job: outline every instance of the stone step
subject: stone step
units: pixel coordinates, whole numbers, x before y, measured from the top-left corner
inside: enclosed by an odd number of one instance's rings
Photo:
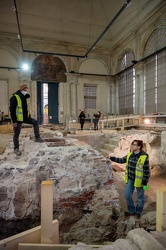
[[[159,232],[155,231],[151,231],[150,234],[164,247],[165,247],[166,250],[166,231]]]
[[[65,146],[65,144],[63,143],[49,142],[47,144],[48,147],[54,147]]]
[[[130,242],[134,242],[138,249],[143,250],[147,249],[148,250],[152,249],[155,250],[165,250],[165,247],[164,247],[150,234],[142,228],[138,228],[131,230],[128,234],[126,238],[126,239],[130,239]]]
[[[48,147],[54,147],[65,146],[65,140],[61,138],[46,138],[44,139],[47,144]]]
[[[47,142],[54,142],[59,143],[57,142],[61,143],[65,143],[65,140],[61,138],[45,138],[43,139]]]

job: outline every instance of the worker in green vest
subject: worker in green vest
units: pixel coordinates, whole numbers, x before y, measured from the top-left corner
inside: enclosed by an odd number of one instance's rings
[[[112,161],[123,164],[124,163],[126,163],[125,176],[125,182],[126,184],[124,193],[128,208],[128,212],[125,212],[125,216],[134,216],[139,219],[143,210],[144,204],[144,190],[143,186],[146,186],[148,182],[150,176],[150,172],[148,154],[147,154],[142,150],[143,146],[143,141],[141,140],[134,140],[131,145],[131,152],[129,152],[126,156],[121,158],[113,157],[108,156]],[[137,194],[137,203],[135,208],[134,202],[132,198],[133,193],[136,188]]]
[[[18,156],[22,155],[19,149],[19,135],[21,131],[22,123],[32,124],[34,128],[35,140],[35,142],[42,142],[44,141],[40,138],[39,129],[38,121],[32,118],[31,119],[30,112],[28,103],[28,99],[30,98],[30,95],[28,93],[28,87],[26,82],[24,82],[20,84],[20,89],[14,93],[10,99],[10,110],[11,118],[13,123],[14,133],[13,137],[14,149],[14,153]]]

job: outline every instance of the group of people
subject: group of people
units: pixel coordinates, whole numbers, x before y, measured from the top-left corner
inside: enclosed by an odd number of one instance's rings
[[[121,164],[126,163],[125,178],[125,182],[126,184],[124,193],[128,208],[128,211],[125,212],[125,216],[135,216],[136,218],[140,218],[144,205],[144,186],[146,186],[149,180],[150,175],[150,171],[148,154],[143,151],[143,141],[139,140],[134,140],[131,144],[130,152],[125,156],[121,158],[118,158],[114,156],[107,156],[110,160]],[[11,118],[13,122],[14,133],[13,137],[14,147],[14,153],[19,156],[21,155],[19,148],[19,136],[23,122],[25,123],[32,124],[34,128],[35,142],[42,142],[44,141],[40,138],[38,122],[30,116],[29,107],[27,100],[31,97],[28,93],[28,87],[26,83],[22,83],[19,90],[14,93],[13,94],[10,100],[10,108]],[[94,129],[98,129],[98,123],[101,116],[101,112],[99,111],[93,115]],[[81,129],[83,129],[86,117],[84,111],[80,111],[79,120],[81,125]],[[137,194],[137,203],[135,207],[132,197],[133,193],[136,188]]]
[[[94,116],[93,122],[94,124],[94,130],[98,130],[98,126],[99,120],[101,116],[101,112],[99,110],[96,114],[95,112],[93,116]],[[79,121],[81,126],[81,130],[83,130],[84,125],[86,117],[84,111],[81,111],[79,117]]]

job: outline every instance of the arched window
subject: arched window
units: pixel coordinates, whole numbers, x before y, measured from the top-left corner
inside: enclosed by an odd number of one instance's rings
[[[123,72],[119,74],[119,84],[118,82],[119,90],[119,114],[131,114],[135,113],[135,69],[132,67],[128,69],[125,69],[128,67],[132,65],[133,64],[132,62],[134,59],[134,53],[131,51],[126,51],[123,55],[120,61],[119,66],[120,71],[124,70]]]
[[[119,66],[119,71],[121,71],[125,69],[133,64],[132,62],[134,59],[134,55],[133,51],[129,50],[127,50],[123,55],[120,61]]]
[[[144,53],[144,57],[145,57],[152,54],[157,51],[166,46],[166,28],[162,28],[160,29],[159,29],[152,33],[152,34],[148,40],[145,47]]]
[[[150,114],[154,112],[166,112],[166,50],[162,50],[164,51],[157,53],[149,58],[145,61],[144,70],[144,113],[146,114]],[[145,57],[165,47],[166,45],[166,28],[162,28],[157,30],[156,30],[149,38],[145,47],[144,56]]]

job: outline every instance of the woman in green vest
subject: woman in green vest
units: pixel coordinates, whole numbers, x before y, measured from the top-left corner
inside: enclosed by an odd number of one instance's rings
[[[150,176],[150,172],[148,154],[147,154],[142,150],[143,146],[143,141],[141,140],[134,140],[131,145],[131,152],[128,153],[125,157],[119,158],[113,157],[109,157],[112,161],[123,164],[124,163],[126,163],[125,178],[125,182],[126,184],[125,189],[125,193],[124,191],[126,201],[128,206],[128,211],[124,213],[127,216],[135,216],[136,218],[140,218],[144,205],[144,190],[143,186],[146,186],[148,182]],[[135,189],[136,189],[137,193],[137,203],[135,208],[134,202],[132,196]]]

